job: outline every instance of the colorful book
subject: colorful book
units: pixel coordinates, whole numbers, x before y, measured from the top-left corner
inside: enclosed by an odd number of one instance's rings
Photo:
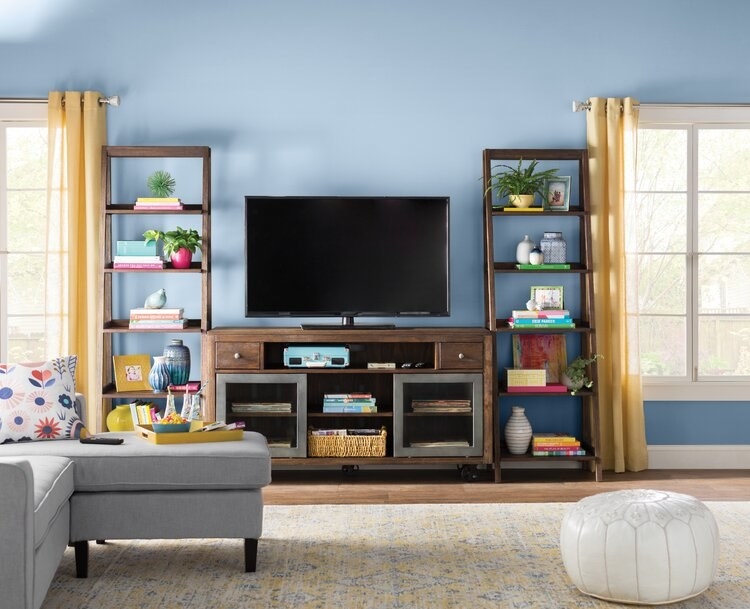
[[[173,392],[182,392],[189,391],[193,392],[198,390],[200,387],[200,381],[189,381],[185,384],[177,385],[172,384],[168,385],[168,389]]]
[[[164,263],[163,261],[159,263],[126,262],[113,262],[113,269],[128,269],[132,270],[145,269],[164,269]]]
[[[176,197],[137,197],[136,200],[137,203],[165,203],[163,204],[172,203],[181,203],[181,199]]]
[[[530,311],[525,309],[523,310],[512,310],[512,317],[517,318],[547,318],[570,317],[570,311],[566,309],[547,309],[539,311]]]
[[[532,456],[584,456],[587,454],[585,449],[576,449],[572,450],[532,450]]]
[[[359,404],[355,403],[341,404],[330,404],[324,403],[323,408],[323,413],[377,413],[377,406],[374,404]]]
[[[146,244],[144,240],[137,241],[121,240],[116,241],[115,256],[156,256],[156,242],[154,241]]]
[[[172,211],[183,210],[183,204],[173,205],[166,205],[153,203],[147,203],[143,204],[136,204],[133,209],[140,210],[167,210]]]
[[[172,308],[168,309],[162,308],[158,309],[142,308],[135,308],[130,310],[130,320],[175,320],[182,319],[184,314],[184,308]]]
[[[558,443],[566,443],[566,444],[578,442],[577,438],[575,436],[562,432],[541,432],[532,434],[532,442],[537,441],[547,441],[549,442],[554,441]]]
[[[519,318],[510,318],[509,321],[517,325],[561,325],[573,323],[572,319],[569,317],[557,317],[545,318],[539,317],[537,318],[525,317]]]
[[[553,328],[561,329],[562,328],[576,328],[574,321],[561,321],[555,324],[520,324],[511,319],[508,322],[509,327],[522,330],[549,330]]]
[[[179,320],[133,320],[129,321],[129,329],[145,330],[150,329],[156,329],[173,330],[184,329],[188,324],[188,319],[181,319]]]
[[[126,263],[130,262],[143,263],[163,263],[164,261],[162,258],[156,255],[116,255],[113,259],[113,263]]]
[[[535,265],[531,264],[522,264],[518,263],[520,264],[516,264],[516,268],[520,270],[569,270],[572,266],[568,263],[544,263]]]
[[[366,393],[362,392],[356,393],[328,393],[324,394],[324,398],[371,398],[373,397],[371,393]]]
[[[508,386],[506,391],[510,392],[543,393],[567,393],[569,390],[565,385],[557,383],[550,383],[543,386]]]

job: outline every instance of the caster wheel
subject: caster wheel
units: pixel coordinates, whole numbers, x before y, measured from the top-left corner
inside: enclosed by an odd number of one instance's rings
[[[465,465],[460,467],[460,475],[462,480],[468,482],[474,482],[478,480],[479,476],[477,467],[473,465]]]
[[[342,467],[342,473],[347,476],[349,476],[353,475],[359,470],[359,466],[357,465],[345,465],[343,466]]]

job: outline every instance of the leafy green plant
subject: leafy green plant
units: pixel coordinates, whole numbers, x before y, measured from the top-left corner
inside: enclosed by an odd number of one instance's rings
[[[576,392],[584,388],[591,388],[594,382],[587,376],[586,367],[604,357],[599,354],[593,354],[589,359],[581,356],[576,357],[568,366],[564,373],[570,382],[569,387],[573,396]]]
[[[172,176],[167,172],[162,170],[157,170],[147,178],[147,185],[149,189],[154,197],[170,197],[174,192],[176,182]]]
[[[485,193],[489,192],[494,190],[498,198],[504,198],[510,195],[538,195],[544,200],[543,188],[545,180],[553,178],[557,175],[558,169],[552,169],[537,171],[538,160],[533,160],[524,167],[523,159],[519,159],[517,167],[504,164],[499,165],[500,171],[490,176]]]
[[[158,230],[151,229],[144,232],[143,235],[146,243],[153,241],[163,241],[163,254],[170,256],[183,248],[188,249],[191,253],[195,253],[201,246],[201,235],[194,229],[183,229],[177,225],[176,229],[165,232]]]

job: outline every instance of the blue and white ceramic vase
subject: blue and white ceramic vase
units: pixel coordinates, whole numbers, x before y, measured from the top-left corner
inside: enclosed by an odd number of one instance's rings
[[[163,355],[165,357],[172,385],[183,385],[188,382],[191,366],[190,352],[188,347],[184,345],[182,339],[172,339],[169,345],[164,348]]]
[[[511,415],[506,424],[504,433],[506,446],[509,452],[514,455],[521,455],[526,453],[529,447],[532,436],[532,427],[525,415],[525,408],[518,406],[513,406],[511,410]]]
[[[148,381],[154,392],[162,392],[166,391],[167,387],[170,383],[170,379],[169,370],[164,356],[153,356],[154,362],[148,376]]]

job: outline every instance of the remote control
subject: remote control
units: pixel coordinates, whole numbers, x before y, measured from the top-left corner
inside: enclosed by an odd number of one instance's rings
[[[80,443],[89,444],[112,445],[118,445],[124,442],[123,438],[112,437],[96,436],[88,436],[84,438],[80,438]]]

